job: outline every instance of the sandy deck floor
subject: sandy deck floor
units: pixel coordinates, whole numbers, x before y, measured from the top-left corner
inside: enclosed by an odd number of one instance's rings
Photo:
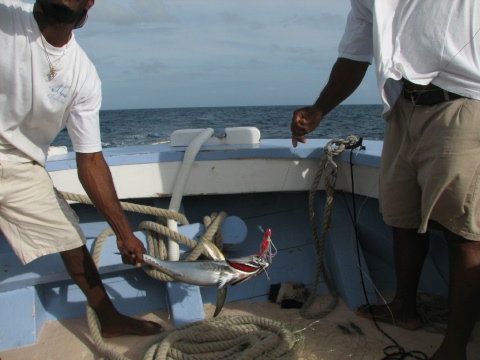
[[[256,303],[239,302],[226,304],[220,316],[241,316],[252,315],[279,320],[286,324],[304,338],[304,347],[300,359],[308,360],[313,359],[323,360],[340,359],[366,359],[378,360],[384,357],[383,349],[392,344],[391,340],[381,334],[371,321],[358,317],[341,302],[333,312],[319,320],[309,320],[302,318],[297,309],[281,309],[278,304],[264,302]],[[48,322],[41,331],[38,342],[34,345],[0,352],[0,360],[47,360],[72,360],[101,359],[91,338],[85,318]],[[431,356],[442,340],[442,335],[429,333],[423,330],[407,331],[385,324],[380,324],[382,329],[407,351],[419,351]],[[108,346],[129,359],[143,359],[145,351],[157,340],[153,337],[143,338],[132,335],[108,340]],[[477,325],[467,353],[469,359],[480,359],[480,326]],[[160,322],[167,329],[173,328],[167,310],[165,310],[154,313],[146,314],[139,317]],[[342,325],[351,328],[351,321],[362,330],[363,335],[353,334],[345,334],[337,325]],[[319,297],[312,309],[327,304],[328,298]],[[205,310],[208,319],[213,314],[214,306],[206,305]]]

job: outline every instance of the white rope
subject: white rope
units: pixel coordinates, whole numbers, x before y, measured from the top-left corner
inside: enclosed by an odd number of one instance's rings
[[[297,359],[299,354],[303,347],[303,339],[299,336],[287,329],[283,323],[262,317],[250,316],[218,317],[186,325],[182,327],[165,332],[154,339],[155,344],[148,349],[144,356],[145,360],[181,359],[224,360],[276,359],[289,360]],[[199,258],[202,253],[202,248],[197,246],[197,242],[159,223],[147,221],[139,225],[139,230],[147,230],[148,234],[149,250],[151,255],[162,259],[166,259],[166,250],[162,239],[169,238],[193,248],[188,260]],[[98,316],[87,302],[87,320],[92,338],[99,353],[106,359],[119,360],[131,360],[107,346],[101,335],[101,327]],[[222,212],[204,218],[206,231],[202,238],[213,242],[221,248],[221,225],[227,214]],[[189,223],[182,215],[172,211],[145,206],[126,203],[121,203],[123,210],[142,212],[164,218],[168,216],[185,224]],[[101,252],[104,241],[115,233],[111,229],[105,229],[96,239],[92,257],[98,268]],[[145,272],[156,279],[163,281],[172,281],[173,279],[153,268],[143,267]],[[76,201],[92,204],[87,196],[62,192],[61,195],[67,200]]]

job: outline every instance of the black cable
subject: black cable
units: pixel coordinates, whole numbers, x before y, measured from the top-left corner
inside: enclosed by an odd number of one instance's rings
[[[407,352],[404,348],[399,345],[397,341],[380,327],[373,313],[371,305],[369,302],[364,279],[363,272],[360,270],[360,274],[362,287],[368,308],[370,310],[371,316],[377,330],[389,339],[394,345],[387,346],[383,350],[385,356],[380,360],[402,360],[410,358],[412,359],[427,360],[428,358],[426,354],[420,351],[415,350]],[[362,145],[362,138],[360,138],[355,147],[350,150],[350,171],[351,183],[352,205],[353,216],[351,215],[353,222],[356,244],[356,249],[359,268],[362,269],[360,250],[360,243],[356,208],[355,193],[353,170],[353,152],[356,148],[365,149]]]

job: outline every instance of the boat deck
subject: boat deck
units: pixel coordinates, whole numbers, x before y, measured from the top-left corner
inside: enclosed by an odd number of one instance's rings
[[[335,287],[343,300],[333,313],[320,320],[303,320],[298,310],[287,310],[267,301],[270,285],[290,281],[300,282],[311,288],[318,259],[312,236],[308,190],[312,182],[324,142],[292,153],[291,144],[284,141],[265,141],[260,145],[241,146],[242,152],[220,148],[204,150],[200,155],[202,159],[192,170],[192,184],[182,200],[182,210],[192,225],[201,224],[206,215],[221,211],[238,217],[246,223],[248,236],[240,248],[226,250],[226,257],[236,258],[256,253],[265,230],[272,228],[272,240],[278,251],[267,276],[256,277],[243,285],[230,287],[226,304],[221,316],[260,316],[283,321],[306,340],[302,359],[381,359],[385,347],[392,345],[391,341],[370,322],[355,315],[352,310],[365,302],[365,296],[376,302],[378,292],[391,291],[395,281],[390,229],[383,222],[378,210],[378,170],[373,162],[378,160],[379,143],[367,144],[367,152],[355,155],[355,167],[348,165],[349,157],[340,155],[335,199],[323,258]],[[4,270],[0,275],[2,301],[16,306],[0,308],[5,325],[0,328],[0,338],[4,343],[0,351],[0,360],[22,359],[101,359],[92,341],[85,317],[85,297],[70,280],[57,253],[23,266],[19,265],[5,241],[0,241],[0,259]],[[163,177],[178,173],[177,152],[162,145],[160,149],[149,147],[143,152],[138,149],[111,150],[106,157],[115,170],[114,175],[128,190],[120,190],[122,198],[158,208],[168,208],[173,179]],[[139,270],[120,264],[114,240],[103,249],[100,269],[104,283],[117,308],[125,314],[144,313],[143,317],[161,322],[168,329],[173,329],[173,315],[166,310],[169,299],[167,287]],[[445,241],[431,241],[431,250],[422,274],[419,292],[446,296],[448,280]],[[440,343],[443,336],[422,330],[410,332],[387,325],[381,325],[405,350],[421,351],[430,357]],[[156,338],[124,337],[107,341],[110,346],[130,359],[142,359],[145,351]],[[106,225],[91,205],[73,204],[91,246]],[[191,314],[196,315],[204,310],[207,320],[212,316],[217,295],[214,288],[200,288],[202,300]],[[63,191],[77,192],[70,185],[69,175],[77,177],[72,154],[49,164],[64,169],[69,174],[61,177],[67,187],[57,186]],[[318,228],[323,224],[325,192],[319,191],[313,211]],[[480,335],[477,327],[469,347],[469,359],[480,359]],[[363,335],[344,334],[338,325],[348,325],[351,320],[362,329]],[[128,213],[133,228],[137,229],[140,222],[146,220],[144,214]],[[135,171],[128,171],[149,182],[149,186],[127,176],[122,170],[135,165]],[[139,170],[137,155],[150,162]],[[324,281],[320,281],[318,293],[325,294],[327,289]],[[329,301],[321,294],[316,307]],[[246,162],[236,158],[241,152],[247,157]],[[217,179],[229,188],[219,190]]]
[[[301,317],[298,309],[281,309],[279,305],[271,302],[233,302],[226,304],[220,316],[243,316],[250,315],[275,319],[282,322],[303,338],[304,342],[301,359],[331,360],[350,359],[378,360],[384,357],[383,348],[392,345],[392,341],[380,333],[373,323],[356,315],[341,301],[332,313],[319,320],[305,319]],[[48,322],[41,332],[37,344],[0,352],[1,360],[49,359],[54,360],[85,360],[101,358],[91,338],[86,319],[78,318]],[[443,336],[423,330],[408,331],[386,324],[379,323],[380,327],[407,351],[419,351],[430,357],[441,342]],[[156,337],[125,336],[114,339],[108,339],[108,347],[130,359],[143,359],[146,351],[151,345],[157,342]],[[480,326],[477,325],[468,349],[468,359],[480,359]],[[139,316],[143,318],[159,322],[168,329],[173,328],[167,311],[163,310]],[[350,322],[354,323],[362,330],[363,334],[345,334],[337,325],[351,327]],[[322,295],[316,299],[312,309],[314,311],[326,305],[329,300],[328,295]],[[205,312],[208,319],[213,315],[214,305],[205,305]]]

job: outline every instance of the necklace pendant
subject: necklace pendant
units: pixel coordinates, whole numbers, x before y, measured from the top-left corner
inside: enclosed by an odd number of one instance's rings
[[[48,82],[49,81],[50,81],[54,79],[57,74],[57,72],[52,68],[47,75]]]

